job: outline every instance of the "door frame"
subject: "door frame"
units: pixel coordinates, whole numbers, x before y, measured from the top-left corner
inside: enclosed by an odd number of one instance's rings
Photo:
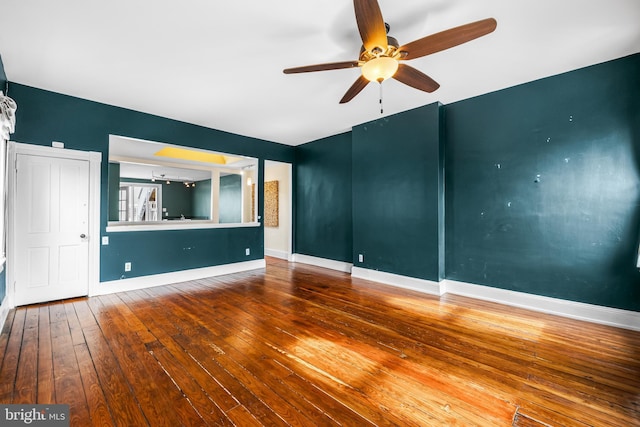
[[[291,262],[293,259],[294,220],[293,191],[293,163],[284,161],[265,159],[264,162],[264,168],[263,179],[265,183],[267,181],[266,176],[268,166],[268,163],[278,164],[287,166],[287,186],[289,195],[288,202],[289,207],[288,211],[289,219],[288,240],[286,254],[286,259]],[[265,256],[273,256],[284,259],[278,254],[271,253],[267,254],[266,242],[265,244]],[[265,230],[263,226],[263,236]]]
[[[15,262],[16,246],[15,225],[17,202],[17,158],[19,154],[75,160],[89,161],[89,201],[88,248],[89,254],[87,295],[92,295],[99,284],[100,248],[100,185],[102,152],[91,152],[20,143],[10,140],[7,147],[7,173],[8,177],[7,200],[8,231],[7,238],[7,271],[6,292],[10,309],[15,307]]]

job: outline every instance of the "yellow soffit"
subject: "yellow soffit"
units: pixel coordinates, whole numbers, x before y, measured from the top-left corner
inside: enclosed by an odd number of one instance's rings
[[[218,154],[173,147],[166,147],[154,153],[154,155],[176,159],[186,160],[204,163],[223,164],[227,163],[225,156]]]

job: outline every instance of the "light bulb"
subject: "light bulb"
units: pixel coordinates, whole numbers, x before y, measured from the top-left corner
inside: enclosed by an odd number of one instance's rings
[[[370,60],[362,66],[362,74],[367,80],[381,82],[391,77],[396,73],[399,64],[396,59],[386,56],[381,56]]]

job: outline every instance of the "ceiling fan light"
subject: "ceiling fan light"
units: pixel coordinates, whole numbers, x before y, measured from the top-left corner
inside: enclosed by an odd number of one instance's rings
[[[367,80],[381,82],[391,77],[396,73],[399,64],[396,59],[386,56],[381,56],[367,61],[362,67],[362,74]]]

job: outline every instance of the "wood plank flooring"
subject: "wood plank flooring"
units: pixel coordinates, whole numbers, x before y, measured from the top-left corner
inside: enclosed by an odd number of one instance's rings
[[[640,426],[640,333],[556,317],[457,296],[434,297],[352,278],[346,274],[269,258],[267,269],[99,297],[24,307],[11,311],[0,337],[0,403],[69,403],[72,426],[202,426],[337,426]]]

